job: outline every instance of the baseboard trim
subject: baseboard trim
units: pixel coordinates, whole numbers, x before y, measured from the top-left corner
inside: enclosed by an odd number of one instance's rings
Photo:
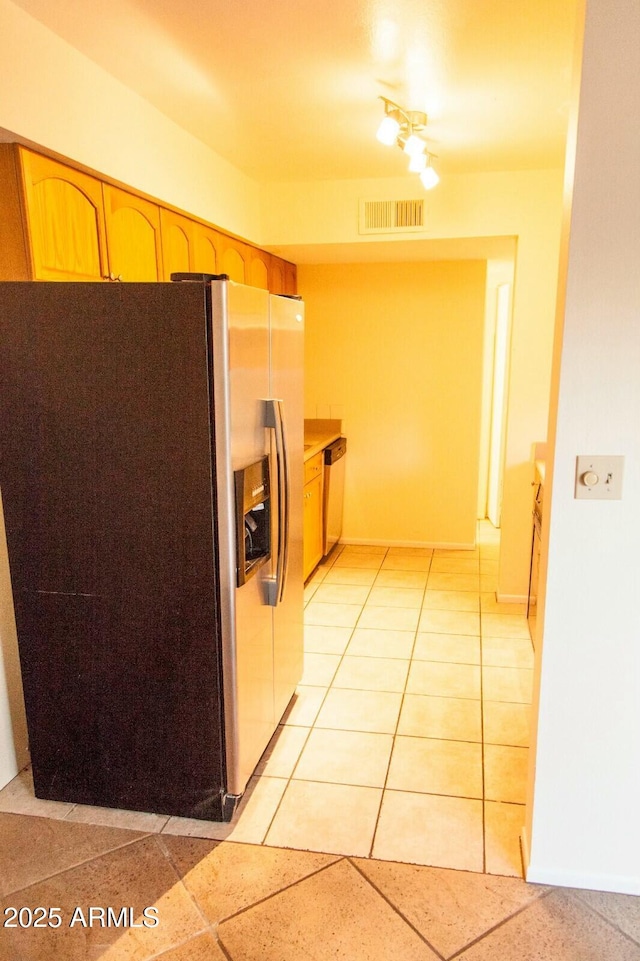
[[[496,597],[497,601],[501,603],[526,604],[528,599],[528,595],[506,594],[496,593]]]
[[[623,875],[611,875],[555,870],[529,864],[526,870],[526,878],[527,882],[563,887],[633,895],[640,895],[640,878]],[[521,838],[524,853],[525,838],[523,834]]]
[[[366,545],[390,547],[398,547],[447,550],[475,550],[476,544],[472,542],[423,542],[396,540],[385,540],[366,538],[367,539],[355,538],[346,538],[342,537],[340,540],[340,545],[347,545],[362,546]]]
[[[520,833],[520,844],[523,873],[524,878],[528,881],[529,880],[528,873],[529,869],[530,857],[528,838],[524,825]]]

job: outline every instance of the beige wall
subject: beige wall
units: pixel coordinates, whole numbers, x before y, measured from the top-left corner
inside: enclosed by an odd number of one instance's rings
[[[512,260],[488,260],[487,265],[487,275],[485,305],[485,327],[483,351],[483,380],[481,414],[480,453],[477,515],[480,520],[487,515],[487,507],[489,483],[490,455],[492,437],[491,420],[492,416],[496,326],[498,303],[498,291],[501,286],[508,285],[510,294],[513,285],[515,253],[515,248]],[[506,416],[506,396],[503,411]],[[508,368],[506,372],[508,382]]]
[[[353,542],[470,546],[474,543],[478,474],[486,263],[458,261],[404,264],[301,265],[298,275],[299,289],[306,302],[305,416],[341,415],[348,445],[343,539]]]
[[[2,26],[2,55],[0,59],[0,128],[71,158],[255,242],[260,242],[260,186],[242,173],[56,35],[8,0],[0,0],[0,22]]]
[[[638,281],[640,126],[630,121],[640,109],[640,7],[637,0],[588,0],[577,133],[573,201],[565,240],[550,424],[550,467],[545,496],[542,571],[547,587],[542,590],[536,663],[538,718],[533,752],[535,785],[528,811],[529,880],[640,895],[640,771],[638,737],[640,730],[640,619],[638,602],[640,509],[640,285]],[[574,499],[575,459],[578,454],[613,454],[625,456],[622,500],[606,502]],[[601,145],[607,144],[607,166],[601,164]]]
[[[513,295],[512,349],[511,353],[499,588],[502,599],[522,600],[527,591],[531,535],[531,482],[533,474],[533,444],[546,439],[562,204],[563,173],[560,169],[443,176],[438,187],[426,196],[426,230],[396,238],[401,242],[413,239],[507,237],[518,240]],[[360,199],[406,198],[416,196],[416,185],[410,177],[374,181],[316,182],[270,185],[265,192],[265,240],[284,254],[306,262],[322,263],[322,245],[359,244],[365,248],[379,239],[358,235],[358,205]],[[312,261],[304,254],[308,244]]]

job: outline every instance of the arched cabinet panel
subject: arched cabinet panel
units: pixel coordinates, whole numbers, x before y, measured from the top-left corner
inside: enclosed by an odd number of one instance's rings
[[[294,264],[284,261],[284,294],[297,294],[297,272],[296,267]]]
[[[102,280],[106,271],[104,225],[102,207],[102,186],[100,181],[39,154],[23,151],[21,155],[30,236],[34,278],[45,280]]]
[[[284,263],[278,258],[272,258],[270,276],[270,291],[275,294],[280,294],[284,293]]]
[[[109,255],[109,270],[112,277],[125,281],[156,281],[162,278],[160,251],[160,222],[159,207],[137,196],[105,184],[104,188],[106,229]]]
[[[227,247],[223,254],[221,264],[221,273],[228,274],[231,280],[241,283],[246,283],[245,268],[245,262],[238,250],[234,247]]]
[[[227,274],[233,281],[280,293],[296,293],[296,266],[185,213],[177,212],[132,190],[105,182],[100,177],[14,143],[0,143],[0,280],[29,280],[94,281],[101,280],[146,281],[170,280],[171,274],[181,272]]]
[[[219,252],[220,242],[219,237],[214,230],[199,223],[194,222],[194,257],[192,271],[215,274],[219,272]]]
[[[171,272],[188,272],[192,269],[193,252],[192,221],[165,209],[161,207],[160,214],[160,220],[162,243],[163,276],[166,281],[170,280]]]
[[[269,289],[269,282],[268,269],[265,262],[256,251],[250,263],[248,282],[251,286],[267,289]]]

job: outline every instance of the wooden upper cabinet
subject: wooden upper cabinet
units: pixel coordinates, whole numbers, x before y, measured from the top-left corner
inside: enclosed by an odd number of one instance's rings
[[[238,283],[247,283],[246,270],[243,245],[235,241],[231,241],[223,252],[221,260],[221,268],[220,272],[228,275],[230,279]]]
[[[160,236],[160,211],[157,205],[113,186],[103,184],[106,231],[109,256],[109,272],[112,278],[124,281],[157,281],[163,279]]]
[[[296,266],[191,217],[172,211],[127,189],[103,182],[100,178],[14,143],[0,143],[0,280],[98,281],[102,280],[145,281],[169,280],[173,272],[227,274],[233,281],[267,289],[274,293],[296,293]]]
[[[186,216],[161,208],[160,215],[164,280],[169,281],[172,272],[218,273],[218,250],[221,245],[221,236],[214,230]]]
[[[19,155],[22,172],[34,280],[72,280],[95,281],[105,278],[107,265],[101,182],[88,175],[43,156],[20,148]]]
[[[284,264],[284,289],[282,292],[286,294],[297,294],[297,270],[295,265],[285,261]]]
[[[219,265],[219,254],[222,238],[215,230],[197,222],[194,222],[194,246],[193,250],[194,256],[192,270],[196,272],[215,274],[221,272]]]
[[[262,252],[257,249],[252,249],[247,281],[251,286],[267,289],[269,289],[268,254]]]
[[[193,264],[194,256],[193,250],[194,246],[193,228],[194,223],[187,218],[160,207],[160,221],[162,244],[163,280],[170,281],[172,272],[189,272],[194,270]]]
[[[280,258],[272,257],[271,259],[270,278],[270,291],[274,294],[280,294],[284,293],[284,263]]]
[[[270,291],[275,294],[297,294],[297,271],[295,265],[280,258],[272,254],[270,269]]]
[[[32,260],[26,232],[26,223],[23,182],[16,145],[7,143],[0,143],[0,281],[13,280],[24,281],[33,279]]]

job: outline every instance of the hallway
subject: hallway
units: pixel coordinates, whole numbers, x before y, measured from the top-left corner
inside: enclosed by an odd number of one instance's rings
[[[519,835],[524,819],[533,653],[522,606],[495,603],[499,533],[486,521],[478,526],[478,546],[473,552],[346,546],[317,570],[307,587],[305,617],[305,673],[297,698],[269,760],[260,768],[265,775],[290,778],[266,838],[269,844],[485,872],[522,876]]]

